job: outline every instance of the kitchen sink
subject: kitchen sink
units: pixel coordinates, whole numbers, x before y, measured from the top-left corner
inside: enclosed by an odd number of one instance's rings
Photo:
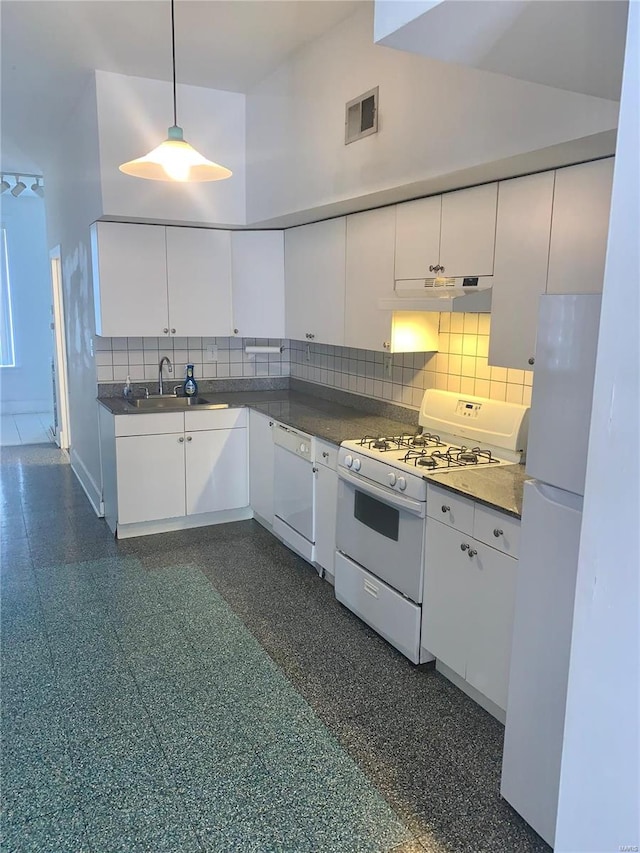
[[[206,407],[210,409],[219,409],[228,408],[228,404],[224,403],[212,403],[205,398],[199,396],[193,397],[180,397],[167,394],[167,395],[151,396],[147,398],[138,398],[128,400],[129,405],[141,410],[151,411],[168,409],[179,410],[194,407]]]

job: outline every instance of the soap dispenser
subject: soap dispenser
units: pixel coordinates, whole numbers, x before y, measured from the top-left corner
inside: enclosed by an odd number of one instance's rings
[[[186,397],[195,397],[198,392],[198,388],[197,383],[194,377],[194,365],[189,363],[186,367],[186,377],[183,386],[183,392]]]

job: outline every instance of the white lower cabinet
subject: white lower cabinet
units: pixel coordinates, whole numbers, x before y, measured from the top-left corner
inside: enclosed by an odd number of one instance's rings
[[[333,578],[335,574],[336,528],[337,499],[338,495],[337,458],[338,447],[317,438],[315,442],[316,449],[314,466],[315,478],[315,527],[316,563]]]
[[[273,433],[274,422],[271,417],[251,409],[249,416],[249,465],[250,499],[251,507],[258,521],[272,527],[274,518],[274,456]]]
[[[248,453],[245,409],[237,409],[113,416],[100,409],[101,448],[103,463],[103,497],[107,522],[120,538],[148,533],[250,517],[248,482]]]
[[[517,568],[519,520],[429,485],[425,557],[425,579],[423,604],[421,646],[502,712],[506,709]],[[464,511],[456,514],[464,522],[455,526],[451,522],[459,502]],[[467,511],[470,503],[474,510],[472,517]],[[442,513],[442,507],[451,508],[450,512]]]

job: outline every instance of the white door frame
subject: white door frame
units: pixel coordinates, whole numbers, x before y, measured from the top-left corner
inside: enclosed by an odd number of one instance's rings
[[[55,342],[54,350],[55,370],[55,388],[57,408],[57,429],[54,436],[56,444],[62,449],[68,451],[71,443],[69,412],[67,359],[61,258],[61,247],[58,245],[49,251],[52,288],[53,327]]]

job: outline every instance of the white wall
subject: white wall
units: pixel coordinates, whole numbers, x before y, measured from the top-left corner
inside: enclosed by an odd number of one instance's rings
[[[604,851],[637,850],[640,843],[639,721],[640,717],[639,555],[640,551],[640,458],[639,454],[640,322],[640,159],[640,65],[640,2],[631,2],[618,142],[614,175],[610,229],[601,316],[574,617],[555,850],[559,853],[600,853]]]
[[[92,501],[98,507],[101,491],[101,476],[98,435],[96,366],[93,353],[94,319],[89,226],[101,213],[100,172],[98,150],[98,133],[94,77],[91,77],[73,112],[64,124],[64,131],[51,158],[50,170],[45,173],[47,226],[49,249],[60,244],[68,364],[71,452],[71,463]]]
[[[247,221],[261,222],[296,211],[330,205],[344,199],[359,199],[362,207],[373,194],[400,187],[413,188],[426,181],[474,167],[515,157],[616,128],[618,104],[404,53],[373,44],[372,6],[364,4],[354,15],[297,53],[247,95]],[[379,133],[344,146],[344,102],[378,85],[380,89]],[[551,168],[561,162],[549,162],[537,168]],[[484,177],[508,177],[506,167],[503,174]]]
[[[0,406],[4,414],[26,412],[50,412],[53,408],[51,365],[53,347],[50,327],[51,289],[46,234],[44,201],[36,196],[15,198],[6,192],[2,197],[1,208],[2,223],[6,229],[16,360],[16,368],[0,368]],[[34,179],[23,179],[31,184]]]
[[[121,173],[118,168],[123,162],[143,156],[166,139],[168,126],[173,124],[172,87],[168,82],[96,71],[96,84],[102,190],[102,216],[215,225],[244,224],[246,219],[245,188],[245,95],[185,85],[177,86],[177,112],[179,125],[183,127],[186,140],[204,156],[232,170],[234,176],[224,181],[186,184],[141,180]]]

